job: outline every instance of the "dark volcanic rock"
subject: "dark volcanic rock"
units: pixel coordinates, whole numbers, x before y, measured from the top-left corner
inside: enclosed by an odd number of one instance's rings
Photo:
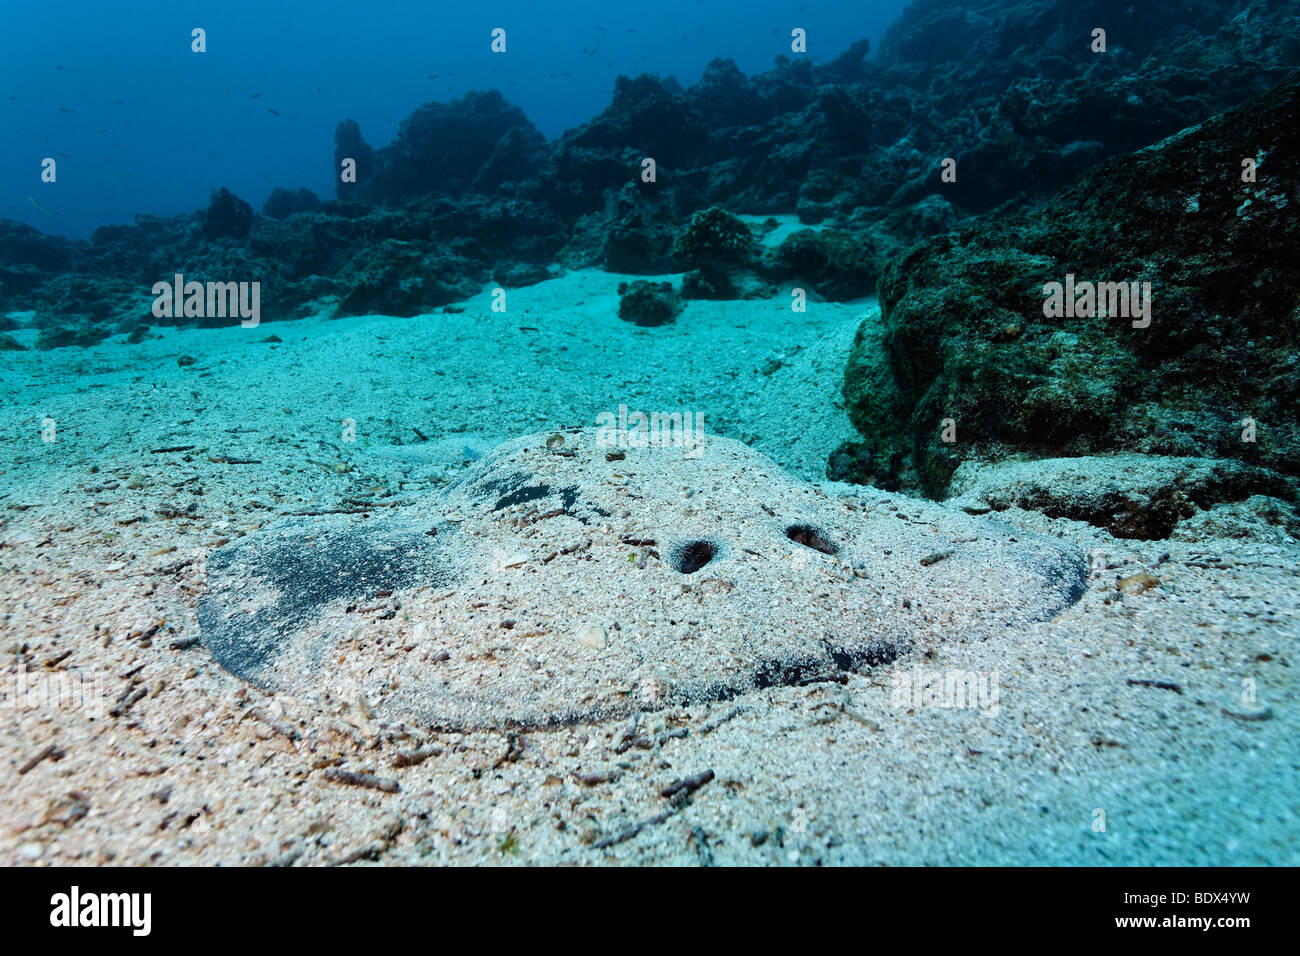
[[[574,150],[593,149],[603,153],[620,152],[630,148],[636,152],[638,165],[641,157],[651,157],[659,167],[679,167],[698,149],[700,142],[708,137],[708,126],[674,82],[644,74],[634,79],[623,75],[617,78],[611,104],[602,114],[583,126],[564,135],[556,151],[562,155]]]
[[[643,280],[637,280],[631,283],[621,283],[618,288],[620,296],[619,317],[641,326],[658,326],[672,321],[683,310],[680,298],[668,282],[655,283]]]
[[[509,128],[504,132],[491,153],[476,174],[471,187],[476,192],[491,193],[536,176],[548,157],[549,147],[543,135],[531,125],[527,124]]]
[[[498,90],[471,93],[449,103],[432,102],[421,105],[403,122],[393,143],[374,152],[374,171],[362,178],[359,174],[360,195],[373,202],[400,203],[428,195],[460,195],[470,190],[492,191],[505,182],[526,177],[541,168],[549,151],[546,142],[520,109],[508,103]]]
[[[767,118],[757,92],[732,59],[713,59],[706,67],[699,82],[689,89],[687,96],[690,103],[711,129],[752,125]]]
[[[874,338],[863,331],[846,372],[845,393],[851,415],[876,462],[901,454],[916,470],[914,481],[932,495],[942,495],[960,460],[1013,454],[1076,455],[1115,450],[1241,460],[1300,475],[1300,360],[1295,349],[1300,322],[1300,224],[1295,214],[1300,176],[1300,81],[1299,75],[1261,98],[1139,153],[1111,160],[1026,214],[929,240],[888,265],[880,285],[888,364],[883,370]],[[1064,283],[1070,274],[1079,282],[1151,282],[1152,314],[1148,328],[1122,317],[1068,318],[1045,315],[1045,283]],[[1243,158],[1258,161],[1257,182],[1243,182]],[[956,442],[942,441],[943,420],[955,423]],[[1256,441],[1243,440],[1248,419],[1255,424]]]
[[[355,200],[361,197],[363,190],[371,180],[374,166],[374,149],[365,142],[358,123],[350,118],[342,121],[337,125],[334,136],[335,145],[334,154],[334,176],[337,182],[336,193],[340,200]],[[351,159],[355,164],[356,182],[346,182],[341,179],[343,161]]]
[[[7,267],[18,265],[28,265],[40,272],[55,272],[67,268],[72,258],[73,250],[70,241],[54,236],[47,236],[31,226],[12,220],[0,219],[0,263]]]
[[[753,237],[745,222],[717,206],[694,214],[689,224],[674,243],[673,256],[676,261],[693,268],[741,265],[748,262],[753,253]]]
[[[948,0],[915,0],[887,32],[870,78],[879,84],[915,91],[917,108],[902,149],[917,149],[925,160],[890,204],[915,201],[935,190],[966,211],[986,211],[1022,194],[1047,195],[1101,159],[1141,148],[1275,86],[1300,64],[1300,14],[1294,5],[1266,0],[1144,0],[1140,4],[1101,0],[972,0],[956,7]],[[949,156],[960,160],[957,183],[939,184],[937,165]],[[1092,29],[1107,30],[1107,52],[1092,53]]]
[[[0,309],[15,309],[30,304],[32,294],[54,275],[67,268],[73,258],[75,248],[72,243],[59,237],[44,235],[31,226],[12,220],[0,219]]]
[[[1122,454],[1118,455],[963,465],[954,477],[952,487],[957,502],[975,510],[1002,511],[1012,507],[1038,511],[1050,517],[1077,520],[1107,529],[1114,537],[1130,539],[1165,539],[1181,521],[1218,504],[1244,501],[1256,495],[1272,502],[1284,524],[1289,519],[1284,501],[1295,497],[1289,482],[1268,470],[1239,461]]]
[[[376,313],[398,316],[419,315],[436,307],[473,295],[487,276],[481,273],[478,283],[468,274],[474,270],[465,261],[452,257],[427,254],[419,246],[389,238],[352,259],[341,279],[349,289],[339,304],[344,314],[367,314]]]
[[[536,284],[554,277],[554,275],[548,267],[541,264],[514,263],[498,267],[493,273],[493,281],[502,287],[507,289],[523,287]]]
[[[743,221],[717,206],[695,213],[685,231],[675,239],[672,255],[675,261],[694,270],[683,284],[683,294],[689,298],[718,299],[736,298],[737,294],[736,276],[732,273],[751,264],[754,254],[753,236]]]
[[[629,183],[610,200],[613,207],[603,219],[596,219],[594,237],[604,236],[598,259],[608,271],[644,275],[662,274],[677,271],[671,255],[677,217],[670,203],[638,201],[636,187]]]
[[[74,274],[63,274],[44,284],[37,297],[34,324],[40,331],[36,342],[37,349],[92,345],[117,332],[124,332],[151,321],[151,307],[153,299],[148,290],[118,279],[79,276]]]
[[[616,192],[611,191],[604,209],[581,219],[575,228],[569,256],[580,256],[584,246],[591,247],[585,258],[588,264],[600,263],[609,271],[649,275],[679,271],[682,266],[673,259],[673,247],[682,221],[703,204],[703,197],[688,185],[673,185],[651,195],[643,193],[638,183],[628,182]]]

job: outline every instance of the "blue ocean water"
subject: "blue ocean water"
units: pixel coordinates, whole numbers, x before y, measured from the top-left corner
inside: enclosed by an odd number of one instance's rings
[[[372,144],[388,143],[402,119],[423,102],[455,99],[470,90],[500,89],[550,139],[591,118],[607,106],[616,76],[650,72],[693,84],[711,58],[730,56],[747,75],[770,68],[777,54],[788,53],[790,29],[804,28],[812,61],[827,60],[861,37],[876,39],[904,6],[904,0],[758,0],[666,0],[643,6],[593,2],[468,4],[395,0],[270,3],[248,0],[213,3],[137,0],[124,7],[83,0],[51,6],[38,0],[7,0],[0,40],[0,130],[0,216],[26,222],[46,232],[85,238],[99,225],[129,221],[138,212],[170,216],[206,206],[209,191],[223,185],[258,207],[274,186],[310,188],[323,197],[333,194],[332,139],[335,124],[351,116]],[[40,162],[46,155],[60,161],[58,189],[42,188]],[[507,55],[491,53],[491,30],[507,29]],[[191,52],[191,29],[207,31],[207,53]]]

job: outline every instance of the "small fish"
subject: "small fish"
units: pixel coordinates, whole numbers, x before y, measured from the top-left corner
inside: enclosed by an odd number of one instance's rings
[[[277,117],[283,118],[282,114],[275,110],[271,108],[267,108],[267,112],[271,113]]]
[[[116,99],[110,102],[115,105],[123,105],[126,101],[122,99]]]
[[[256,99],[262,96],[263,95],[259,92],[260,93],[255,93],[250,96],[250,99]]]
[[[74,109],[62,106],[58,106],[58,110],[63,113],[74,113],[75,111]]]
[[[28,196],[29,201],[37,208],[47,215],[52,215],[52,211],[39,201],[32,197]]]

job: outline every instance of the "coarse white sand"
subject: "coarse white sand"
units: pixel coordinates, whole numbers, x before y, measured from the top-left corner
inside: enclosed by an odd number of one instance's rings
[[[382,721],[363,699],[314,701],[266,694],[223,672],[194,640],[208,554],[286,513],[362,504],[399,514],[501,439],[564,425],[593,425],[602,410],[698,411],[709,431],[749,443],[804,480],[820,480],[828,452],[853,434],[839,397],[843,363],[856,328],[875,306],[812,303],[804,316],[790,313],[788,295],[769,302],[691,303],[672,326],[642,330],[616,318],[618,276],[582,271],[508,294],[508,313],[492,314],[486,293],[455,314],[268,323],[255,329],[167,330],[143,344],[0,354],[0,630],[0,727],[0,863],[443,863],[1294,864],[1300,861],[1300,764],[1295,747],[1300,547],[1248,503],[1220,506],[1181,527],[1169,541],[1121,541],[1092,526],[1011,509],[998,519],[1103,555],[1083,599],[1054,620],[974,644],[943,645],[838,681],[752,691],[735,699],[544,731],[437,733]],[[923,675],[958,671],[997,681],[996,707],[949,708],[898,696]],[[105,710],[40,697],[59,677],[107,698]],[[710,769],[714,774],[680,804],[660,795],[664,787]],[[55,421],[56,441],[40,440],[44,419]],[[356,441],[344,441],[344,419],[355,420]]]

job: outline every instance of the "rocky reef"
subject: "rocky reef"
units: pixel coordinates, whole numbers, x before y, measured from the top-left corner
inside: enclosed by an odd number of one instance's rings
[[[657,448],[629,447],[612,463],[596,428],[527,435],[499,445],[435,497],[385,518],[340,514],[291,517],[211,553],[206,567],[209,583],[196,609],[204,644],[224,669],[257,686],[293,695],[312,694],[325,682],[351,681],[384,717],[454,730],[537,728],[732,697],[762,687],[805,683],[850,668],[958,644],[997,639],[1048,620],[1080,600],[1087,588],[1084,556],[1077,548],[930,503],[909,502],[915,521],[881,520],[850,496],[831,496],[782,474],[774,462],[737,441],[709,436],[691,467],[707,504],[681,497],[681,457]],[[527,624],[556,637],[544,645],[545,670],[526,654],[482,654],[482,616],[460,611],[461,602],[484,607],[516,602],[528,608]],[[401,606],[361,648],[341,625],[377,586]],[[385,647],[398,632],[408,641],[435,641],[434,653],[385,654]],[[640,616],[616,621],[608,609],[637,593]],[[591,611],[575,612],[556,595],[591,594]],[[468,593],[469,601],[440,603],[429,586]],[[698,627],[713,636],[709,641],[662,637]],[[575,535],[587,542],[571,551],[550,544]],[[630,536],[643,548],[640,562],[627,560]],[[527,527],[509,519],[542,514]],[[547,577],[527,572],[544,563]]]
[[[1300,473],[1300,361],[1296,349],[1300,318],[1300,224],[1296,215],[1300,174],[1300,75],[1269,93],[1138,153],[1111,159],[1047,200],[1017,215],[981,220],[913,247],[888,265],[879,283],[883,326],[863,326],[847,366],[844,391],[849,412],[864,439],[837,451],[832,469],[842,476],[893,487],[910,486],[942,498],[959,464],[1011,456],[1070,457],[1119,452],[1235,461],[1293,481]],[[1149,290],[1150,314],[1130,315],[1118,299],[1100,303],[1110,284]],[[1288,482],[1264,480],[1253,470],[1250,481],[1238,481],[1241,499],[1267,485],[1274,496]],[[1065,313],[1053,307],[1051,283],[1075,288]]]
[[[737,286],[731,271],[750,265],[754,255],[754,240],[749,228],[740,220],[717,206],[695,213],[686,229],[674,240],[673,259],[692,270],[683,280],[683,293],[690,298],[728,299],[738,297]]]
[[[673,321],[682,310],[681,300],[669,282],[654,282],[643,280],[636,280],[630,283],[620,283],[618,291],[620,295],[619,317],[640,326],[659,326]]]
[[[554,264],[649,276],[688,271],[685,297],[725,298],[769,294],[775,282],[798,282],[825,300],[872,295],[888,263],[918,241],[947,233],[973,215],[1012,210],[1049,195],[1107,158],[1140,149],[1277,85],[1300,64],[1300,17],[1293,5],[1269,0],[1153,0],[1133,5],[1104,0],[973,0],[955,11],[946,0],[913,0],[872,59],[863,40],[821,65],[801,56],[779,56],[769,71],[747,78],[730,59],[715,59],[692,87],[652,75],[620,76],[605,111],[551,143],[497,90],[417,107],[387,146],[371,146],[356,120],[343,119],[334,134],[333,160],[354,162],[357,179],[338,183],[336,198],[323,201],[306,189],[276,188],[258,214],[241,198],[220,189],[206,210],[169,218],[138,216],[133,223],[101,227],[89,241],[71,241],[0,220],[0,309],[44,310],[45,346],[91,343],[116,332],[139,336],[156,320],[140,292],[179,273],[202,280],[262,282],[262,319],[288,319],[310,314],[421,314],[496,282],[534,282]],[[794,213],[811,230],[788,237],[779,249],[720,256],[691,246],[702,222],[722,226],[732,216]],[[1089,47],[1098,24],[1109,32],[1104,53]],[[72,276],[79,285],[75,303],[63,291]],[[1092,413],[1080,409],[1060,430]]]

